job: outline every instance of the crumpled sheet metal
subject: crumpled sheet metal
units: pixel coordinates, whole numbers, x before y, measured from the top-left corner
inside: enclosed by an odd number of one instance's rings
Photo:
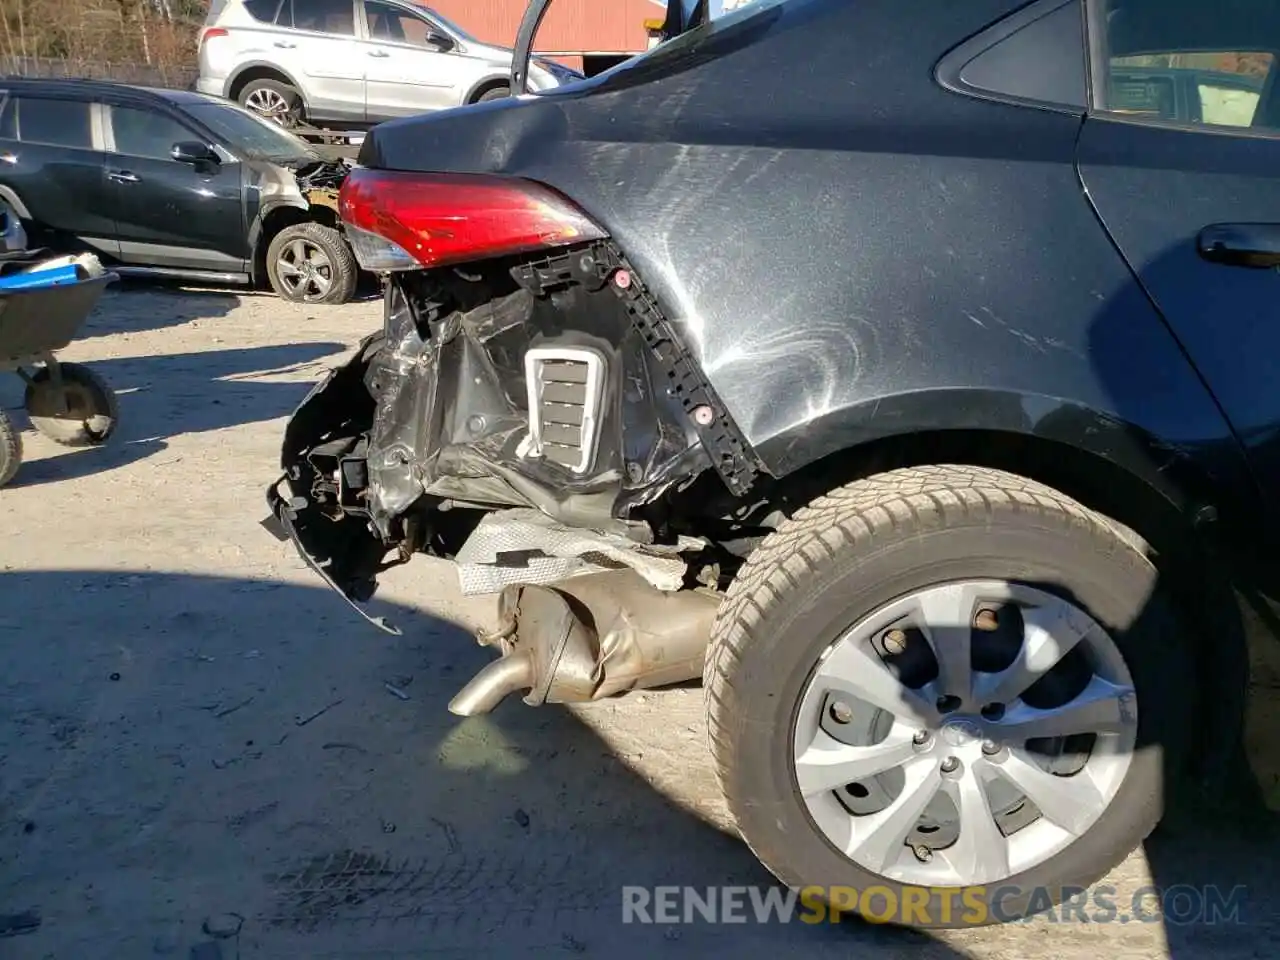
[[[518,583],[545,584],[570,577],[630,566],[656,589],[669,592],[681,589],[688,565],[679,553],[702,548],[702,540],[682,536],[675,545],[643,545],[622,536],[563,526],[536,509],[518,508],[487,513],[454,558],[463,595],[498,593],[507,585]]]

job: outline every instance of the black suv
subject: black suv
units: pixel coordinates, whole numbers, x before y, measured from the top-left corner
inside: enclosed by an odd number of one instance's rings
[[[98,81],[15,79],[0,79],[0,194],[27,224],[33,242],[59,249],[90,249],[120,272],[235,283],[268,281],[282,298],[311,303],[340,303],[352,297],[359,273],[336,216],[336,193],[347,167],[324,158],[304,141],[225,100],[192,92],[143,89]]]

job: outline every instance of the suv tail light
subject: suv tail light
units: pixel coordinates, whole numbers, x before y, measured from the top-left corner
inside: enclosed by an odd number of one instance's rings
[[[364,269],[376,272],[427,268],[564,245],[601,238],[606,232],[563,196],[534,181],[490,175],[416,173],[357,168],[349,173],[340,189],[339,208],[355,257]]]
[[[203,45],[207,40],[218,37],[228,36],[229,33],[227,29],[219,27],[213,27],[211,28],[203,28],[200,32],[198,46]]]

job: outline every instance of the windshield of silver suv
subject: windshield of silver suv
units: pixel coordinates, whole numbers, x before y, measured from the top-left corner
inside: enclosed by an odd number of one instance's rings
[[[188,113],[224,139],[227,144],[250,160],[277,162],[310,161],[321,159],[320,155],[304,141],[275,124],[233,104],[210,99],[183,105]]]

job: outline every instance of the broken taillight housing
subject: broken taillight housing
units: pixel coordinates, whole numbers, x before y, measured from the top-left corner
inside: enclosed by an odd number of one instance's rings
[[[602,238],[606,232],[567,199],[540,183],[522,179],[480,174],[417,173],[359,168],[352,170],[340,189],[339,208],[354,255],[364,269],[376,272],[427,268],[565,245]]]

